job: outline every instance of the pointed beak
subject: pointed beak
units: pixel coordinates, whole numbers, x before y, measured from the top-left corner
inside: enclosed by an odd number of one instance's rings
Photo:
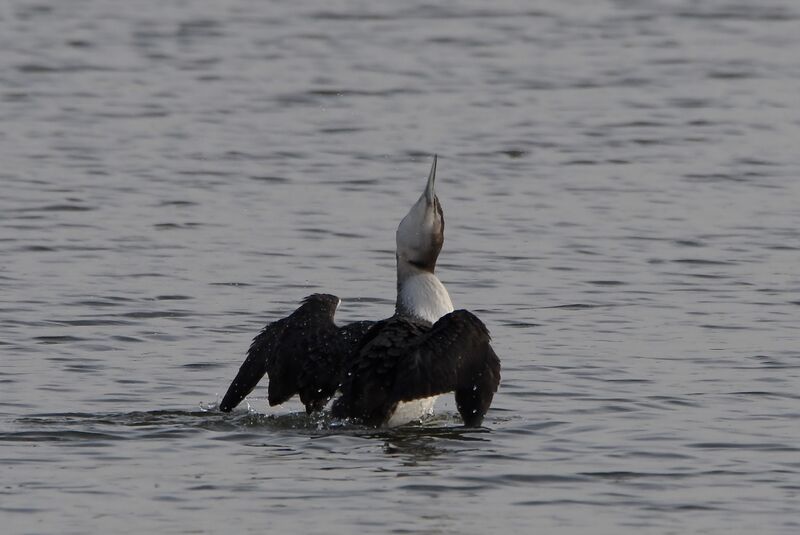
[[[434,185],[436,172],[437,160],[437,155],[434,155],[432,166],[428,177],[425,192],[424,194],[429,204],[432,205],[434,204],[435,194]]]

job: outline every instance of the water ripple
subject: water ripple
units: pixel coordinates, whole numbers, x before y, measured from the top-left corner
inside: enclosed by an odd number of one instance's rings
[[[699,2],[523,3],[320,5],[309,2],[142,2],[20,2],[8,11],[0,41],[2,73],[0,204],[1,504],[5,525],[19,533],[85,533],[88,518],[102,532],[271,531],[441,533],[506,532],[585,533],[797,533],[797,326],[800,235],[797,97],[799,8],[793,2]],[[437,269],[456,306],[474,310],[490,328],[504,375],[483,429],[463,428],[452,396],[440,397],[436,416],[416,426],[379,431],[305,415],[299,402],[269,408],[264,384],[252,392],[250,408],[222,415],[214,408],[257,331],[314,291],[332,292],[344,298],[337,322],[386,317],[394,311],[396,224],[417,197],[433,152],[440,154],[437,191],[447,216],[446,239]]]

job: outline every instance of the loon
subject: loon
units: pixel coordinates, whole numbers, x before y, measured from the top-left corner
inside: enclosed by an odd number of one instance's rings
[[[339,392],[331,408],[332,416],[376,427],[391,427],[417,421],[431,413],[437,396],[454,391],[457,408],[466,426],[481,426],[500,381],[500,361],[491,346],[489,332],[481,320],[467,310],[455,310],[447,289],[433,272],[444,241],[444,219],[441,205],[434,189],[437,161],[435,155],[424,192],[399,224],[396,234],[397,296],[394,316],[378,321],[361,321],[338,327],[333,318],[341,299],[331,294],[314,294],[305,298],[298,309],[287,317],[267,325],[253,340],[246,358],[219,406],[220,411],[230,412],[252,391],[265,374],[269,376],[268,399],[270,406],[278,405],[298,394],[308,414],[319,411]]]

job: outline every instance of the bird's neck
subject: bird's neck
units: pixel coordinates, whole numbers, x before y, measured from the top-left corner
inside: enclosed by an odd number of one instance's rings
[[[448,291],[438,278],[431,272],[420,269],[413,265],[400,261],[398,265],[398,269],[396,313],[420,319],[434,324],[440,317],[454,310]]]

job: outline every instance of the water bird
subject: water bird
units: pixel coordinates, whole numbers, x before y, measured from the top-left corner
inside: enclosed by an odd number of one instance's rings
[[[434,157],[424,191],[399,224],[396,235],[397,289],[395,313],[390,317],[379,321],[361,321],[338,327],[333,318],[341,300],[332,294],[314,294],[305,298],[298,309],[287,317],[269,324],[255,337],[239,370],[219,406],[221,411],[230,412],[252,391],[265,374],[269,376],[268,399],[270,406],[278,405],[298,394],[308,414],[322,410],[338,392],[331,408],[332,417],[346,419],[371,426],[396,426],[419,420],[432,413],[434,402],[439,395],[453,391],[457,408],[466,426],[481,426],[500,381],[500,361],[491,346],[489,332],[479,318],[467,310],[454,310],[449,292],[433,272],[444,241],[444,219],[441,204],[434,190],[438,157]]]

